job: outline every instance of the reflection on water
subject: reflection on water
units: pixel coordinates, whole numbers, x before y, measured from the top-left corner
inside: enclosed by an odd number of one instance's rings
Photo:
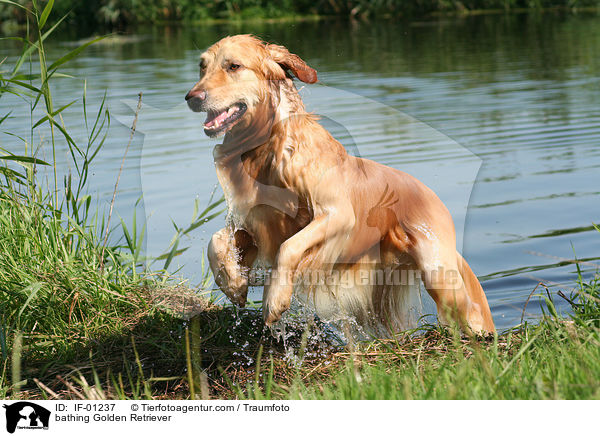
[[[600,18],[583,16],[545,16],[477,17],[429,23],[376,22],[366,23],[335,22],[231,25],[138,29],[135,38],[125,38],[91,47],[65,71],[87,80],[88,101],[98,103],[107,87],[111,108],[123,125],[115,121],[106,148],[99,156],[92,177],[93,188],[99,192],[102,204],[109,199],[128,136],[127,124],[131,121],[138,91],[144,91],[144,107],[140,116],[140,134],[134,139],[120,187],[116,211],[126,220],[143,191],[148,224],[147,250],[155,255],[166,247],[173,233],[172,219],[181,226],[190,222],[195,197],[205,205],[216,185],[211,149],[214,143],[203,136],[200,118],[186,109],[182,98],[196,79],[198,52],[226,34],[250,32],[289,47],[317,69],[322,86],[307,86],[301,91],[309,109],[328,116],[324,123],[354,153],[415,174],[434,187],[456,216],[459,236],[464,234],[462,251],[475,272],[482,278],[497,326],[502,329],[518,323],[525,300],[538,281],[572,287],[575,269],[572,258],[581,258],[583,270],[590,274],[600,266],[600,237],[591,224],[599,220],[600,114]],[[224,216],[199,229],[187,242],[193,247],[181,258],[183,275],[197,282],[208,235],[223,224]],[[81,96],[83,81],[63,79],[54,89],[59,107]],[[469,170],[476,176],[466,219],[461,209],[469,198]],[[16,116],[3,125],[4,129],[26,128],[22,117]],[[9,65],[17,50],[5,43],[0,52]],[[64,121],[84,135],[83,126],[73,114]],[[56,56],[71,43],[55,41],[50,53]],[[416,131],[397,121],[404,115],[418,122]],[[1,147],[14,147],[7,135],[1,136]],[[535,316],[537,308],[530,303],[526,311]],[[363,105],[364,97],[373,101],[373,105]],[[3,114],[10,99],[2,100]]]

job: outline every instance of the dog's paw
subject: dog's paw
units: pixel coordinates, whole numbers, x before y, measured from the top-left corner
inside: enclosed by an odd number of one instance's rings
[[[284,300],[278,299],[279,300],[267,301],[263,306],[263,318],[264,322],[267,326],[271,326],[280,320],[283,313],[289,309],[290,305],[289,299]]]
[[[271,312],[265,312],[263,315],[265,325],[269,327],[273,326],[276,323],[281,319],[281,314],[278,315]]]
[[[224,292],[231,302],[241,308],[245,307],[247,300],[247,294],[248,290],[247,286],[241,288],[236,288],[230,287],[225,289]]]
[[[244,308],[246,304],[246,298],[238,298],[240,299],[232,300],[232,302],[240,308]]]

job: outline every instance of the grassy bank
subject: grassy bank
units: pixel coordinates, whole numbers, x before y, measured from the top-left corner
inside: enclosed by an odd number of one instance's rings
[[[70,25],[83,29],[122,27],[136,23],[183,22],[203,23],[222,20],[268,20],[301,19],[323,17],[348,17],[364,19],[379,17],[391,18],[404,17],[421,17],[430,15],[454,13],[464,14],[488,11],[537,11],[545,9],[559,9],[570,11],[599,8],[600,0],[415,0],[411,1],[393,0],[333,0],[321,1],[223,0],[219,1],[205,0],[89,0],[85,2],[74,0],[54,0],[54,7],[58,17],[70,12],[68,19]],[[0,2],[0,22],[7,24],[23,24],[26,20],[26,14],[23,9],[19,10]],[[32,0],[15,0],[19,4],[31,8]]]
[[[46,61],[45,41],[53,35],[57,25],[51,26],[52,2],[43,9],[34,8],[28,11],[31,21],[25,38],[13,37],[23,45],[21,56],[10,65],[0,64],[0,100],[5,111],[0,116],[0,126],[12,117],[23,116],[18,109],[27,107],[31,121],[30,131],[26,134],[3,131],[0,160],[0,396],[17,397],[33,387],[40,388],[35,380],[68,380],[79,362],[89,370],[91,363],[101,371],[110,366],[119,377],[131,374],[130,391],[138,379],[135,367],[143,357],[135,353],[131,340],[143,324],[145,334],[158,326],[172,329],[142,340],[143,351],[163,356],[163,343],[173,335],[181,335],[184,328],[179,317],[174,325],[168,311],[192,313],[208,307],[207,301],[199,298],[196,292],[179,286],[166,272],[169,263],[184,247],[178,245],[179,238],[215,215],[219,201],[196,213],[192,225],[178,230],[165,254],[157,259],[144,259],[141,250],[145,229],[139,228],[134,214],[131,228],[112,216],[115,196],[106,211],[96,210],[91,205],[97,202],[88,192],[88,175],[104,145],[110,126],[110,117],[104,100],[95,108],[86,103],[86,87],[82,86],[82,98],[60,107],[56,105],[52,91],[55,80],[73,80],[58,70],[97,40],[92,40],[59,57],[51,64]],[[87,138],[74,140],[62,116],[76,107],[81,109],[81,124],[86,126]],[[55,156],[66,153],[71,158],[68,172]],[[126,154],[135,131],[135,120],[129,137],[123,139]],[[148,267],[151,260],[156,267],[150,272]],[[160,310],[168,299],[168,310]],[[117,178],[114,194],[119,190]],[[114,349],[126,343],[129,347]],[[195,307],[186,308],[192,301]]]
[[[147,306],[136,311],[105,314],[104,333],[91,329],[84,338],[67,329],[55,329],[55,335],[70,345],[51,354],[40,342],[53,340],[34,331],[23,333],[21,389],[16,392],[4,379],[2,396],[28,398],[206,399],[210,398],[231,399],[600,399],[600,280],[596,279],[568,297],[575,305],[573,315],[562,317],[555,313],[551,299],[545,294],[547,315],[534,324],[521,326],[494,338],[465,338],[433,326],[425,328],[416,335],[403,334],[392,340],[378,340],[341,345],[328,335],[308,333],[299,325],[287,327],[292,332],[285,345],[261,327],[260,312],[253,310],[238,311],[209,304],[188,290],[172,288],[142,293]],[[98,314],[82,313],[89,324]],[[16,362],[7,360],[6,372]]]
[[[104,143],[110,119],[104,104],[84,110],[81,121],[89,127],[87,141],[74,141],[60,115],[76,106],[55,107],[52,92],[53,80],[61,80],[59,68],[85,49],[85,45],[61,56],[51,66],[45,62],[44,40],[52,35],[50,8],[35,12],[29,36],[23,40],[23,56],[13,65],[1,65],[0,99],[16,94],[31,111],[32,123],[29,137],[3,136],[0,173],[0,398],[251,398],[262,399],[315,398],[466,398],[489,399],[526,398],[599,398],[600,392],[600,277],[586,283],[580,278],[573,294],[560,296],[538,289],[547,314],[535,324],[525,324],[494,338],[464,338],[431,325],[416,334],[402,334],[392,341],[377,340],[344,344],[335,332],[313,320],[289,324],[286,342],[276,340],[263,326],[259,310],[218,306],[204,296],[201,289],[191,289],[167,276],[165,269],[181,247],[174,242],[151,271],[141,253],[143,229],[108,222],[111,214],[92,209],[93,199],[86,193],[87,175]],[[61,178],[55,158],[58,147],[67,147],[74,170],[70,177]],[[191,231],[218,212],[218,202],[197,213],[191,225],[176,231],[179,236]],[[566,298],[572,305],[572,315],[557,314],[552,298]],[[0,124],[11,116],[10,112],[0,114]],[[52,160],[40,160],[42,148]],[[81,106],[87,108],[83,92]]]
[[[325,355],[316,360],[307,359],[302,366],[287,372],[281,370],[280,358],[266,358],[245,376],[247,381],[231,391],[238,398],[263,399],[600,399],[600,276],[587,283],[579,279],[576,290],[567,296],[561,291],[554,297],[544,286],[536,298],[542,299],[545,309],[545,315],[535,324],[524,324],[493,338],[464,338],[455,333],[432,326],[422,329],[416,336],[410,332],[399,336],[394,340],[375,340],[352,345]],[[554,298],[565,298],[573,307],[570,315],[560,315],[555,311]],[[311,356],[310,347],[306,347],[305,354]]]

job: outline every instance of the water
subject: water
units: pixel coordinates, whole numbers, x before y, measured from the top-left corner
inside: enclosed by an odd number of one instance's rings
[[[138,92],[144,93],[138,132],[129,151],[119,189],[115,216],[130,221],[134,204],[143,193],[139,214],[147,217],[146,251],[153,256],[165,251],[174,232],[172,221],[183,227],[191,221],[195,198],[204,207],[214,190],[220,196],[212,160],[214,142],[202,134],[202,117],[188,111],[182,98],[196,80],[199,51],[227,34],[250,32],[287,46],[319,71],[320,85],[307,85],[301,92],[309,109],[325,116],[324,123],[352,152],[416,175],[436,190],[455,216],[461,251],[483,283],[499,330],[518,324],[526,298],[539,281],[561,289],[573,287],[576,269],[569,259],[586,259],[582,269],[589,275],[600,266],[600,236],[591,225],[599,221],[600,113],[600,16],[529,15],[477,17],[430,22],[336,22],[202,26],[138,29],[135,34],[93,46],[62,71],[81,78],[56,81],[57,107],[80,97],[85,77],[89,104],[97,106],[107,88],[113,123],[106,146],[97,159],[91,177],[91,191],[97,194],[99,206],[107,206],[125,148]],[[172,266],[193,283],[199,283],[207,238],[224,224],[223,215],[183,239],[182,246],[191,246]],[[15,117],[3,123],[3,130],[27,129],[29,118],[15,100],[2,97],[2,114],[13,108]],[[74,46],[72,39],[48,42],[51,60]],[[86,132],[76,111],[64,119],[79,138]],[[0,51],[9,66],[18,51],[4,41]],[[12,136],[0,135],[0,146],[16,151],[19,147]],[[526,316],[539,315],[539,306],[529,304]],[[61,152],[62,170],[67,171],[67,156]]]

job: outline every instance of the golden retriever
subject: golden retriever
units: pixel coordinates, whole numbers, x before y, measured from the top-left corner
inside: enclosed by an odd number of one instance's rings
[[[440,323],[458,325],[467,333],[491,333],[495,328],[487,300],[479,281],[456,249],[454,224],[448,210],[434,192],[410,175],[372,161],[352,156],[319,123],[317,117],[307,112],[293,82],[293,76],[305,83],[316,83],[318,74],[301,59],[282,46],[266,43],[251,35],[237,35],[224,38],[210,47],[200,56],[200,79],[185,97],[192,111],[208,113],[203,129],[210,138],[224,135],[223,142],[214,148],[214,158],[218,179],[224,191],[229,210],[226,227],[214,234],[209,244],[208,257],[217,284],[234,304],[245,305],[252,266],[263,265],[272,268],[265,285],[262,304],[264,321],[268,325],[275,323],[289,307],[294,289],[298,298],[312,304],[319,315],[329,319],[353,318],[361,325],[393,332],[402,329],[405,324],[407,298],[414,286],[408,273],[415,271],[436,304]]]

